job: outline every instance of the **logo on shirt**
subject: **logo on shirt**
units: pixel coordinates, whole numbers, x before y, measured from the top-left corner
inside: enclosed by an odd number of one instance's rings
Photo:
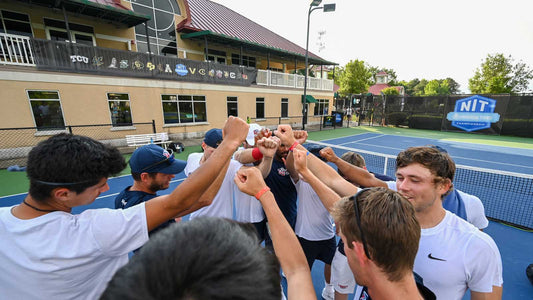
[[[348,285],[344,285],[338,284],[339,287],[343,289],[349,288],[348,287]]]
[[[286,168],[281,167],[277,169],[278,174],[281,176],[289,176],[289,173],[286,169]]]
[[[429,253],[428,256],[429,260],[430,259],[441,261],[447,261],[444,259],[433,257],[431,253]]]

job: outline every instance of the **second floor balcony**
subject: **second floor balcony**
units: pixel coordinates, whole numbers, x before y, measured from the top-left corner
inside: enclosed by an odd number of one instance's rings
[[[38,70],[83,73],[98,75],[145,78],[184,81],[247,86],[251,85],[270,86],[303,89],[304,85],[304,76],[240,66],[221,64],[209,61],[201,61],[112,49],[73,43],[32,38],[31,37],[0,33],[0,65],[13,65],[34,67]],[[333,91],[333,80],[308,77],[308,90]]]

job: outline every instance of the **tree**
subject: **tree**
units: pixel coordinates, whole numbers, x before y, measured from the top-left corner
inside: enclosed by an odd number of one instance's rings
[[[389,87],[387,88],[386,88],[380,91],[385,95],[398,95],[400,94],[398,90],[394,87]]]
[[[507,58],[501,52],[493,55],[489,54],[487,56],[479,68],[477,68],[473,77],[469,79],[469,88],[472,93],[481,94],[515,93],[521,92],[527,90],[529,82],[533,77],[533,71],[526,64],[521,61],[514,64],[514,60],[510,54]]]
[[[424,92],[426,84],[427,86],[428,81],[425,79],[421,79],[413,88],[413,94],[411,95],[418,96],[423,96],[425,92]]]
[[[340,68],[338,77],[336,76],[337,83],[340,87],[340,93],[345,95],[350,94],[357,94],[362,93],[367,91],[369,87],[372,82],[372,75],[369,70],[364,61],[357,60],[353,61],[352,60],[344,66],[346,67]]]
[[[425,87],[424,88],[424,96],[443,95],[449,95],[450,93],[449,89],[448,82],[445,78],[445,80],[439,80],[435,79],[430,81],[429,81]]]
[[[448,82],[447,83],[449,90],[449,94],[459,94],[460,92],[460,84],[458,83],[453,79],[449,77],[444,80]]]

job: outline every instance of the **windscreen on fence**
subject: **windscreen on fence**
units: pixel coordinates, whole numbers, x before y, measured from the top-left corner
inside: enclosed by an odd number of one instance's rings
[[[533,193],[533,175],[508,172],[462,165],[456,165],[456,172],[454,182],[454,187],[462,191],[479,197],[484,205],[486,216],[492,219],[505,222],[522,228],[533,229],[533,208],[531,196]],[[335,152],[339,156],[348,151],[353,151],[359,154],[365,158],[367,168],[369,171],[395,177],[395,167],[396,161],[395,156],[374,152],[319,142],[309,141],[309,142],[331,147]]]

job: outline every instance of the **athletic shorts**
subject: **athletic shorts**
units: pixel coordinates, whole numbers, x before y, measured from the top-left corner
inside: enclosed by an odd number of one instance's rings
[[[338,249],[336,249],[334,257],[331,264],[331,278],[330,282],[334,287],[335,291],[342,294],[353,294],[356,284],[353,274],[349,266],[348,261],[346,256],[340,253]]]
[[[300,237],[298,237],[303,250],[306,256],[310,269],[312,268],[314,261],[318,259],[326,264],[331,264],[333,257],[335,253],[336,245],[336,241],[335,236],[327,240],[314,241],[310,241]]]

